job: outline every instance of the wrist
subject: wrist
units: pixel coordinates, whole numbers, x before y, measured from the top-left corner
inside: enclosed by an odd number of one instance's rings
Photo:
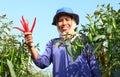
[[[29,49],[33,47],[34,47],[33,43],[29,43],[31,44],[27,44],[27,45]]]

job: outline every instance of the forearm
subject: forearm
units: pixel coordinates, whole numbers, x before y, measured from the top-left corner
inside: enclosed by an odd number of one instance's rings
[[[36,51],[34,46],[29,46],[31,47],[28,47],[33,58],[36,60],[38,59],[38,52]]]

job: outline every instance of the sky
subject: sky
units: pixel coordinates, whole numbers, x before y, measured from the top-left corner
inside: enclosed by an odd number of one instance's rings
[[[120,3],[120,1],[118,0],[1,0],[0,5],[0,15],[6,14],[8,19],[13,21],[13,26],[17,26],[22,28],[22,26],[20,22],[22,16],[29,22],[29,26],[30,28],[32,24],[35,17],[36,17],[37,21],[36,20],[36,25],[34,29],[33,34],[34,44],[40,43],[40,49],[41,55],[44,52],[46,43],[51,39],[58,37],[59,37],[59,35],[56,26],[51,25],[52,21],[57,9],[64,7],[68,7],[72,9],[73,9],[73,11],[79,15],[80,19],[80,24],[78,26],[79,28],[81,24],[87,24],[88,22],[88,21],[85,16],[88,14],[93,14],[94,11],[97,10],[97,5],[105,4],[109,4],[109,3],[116,9],[120,9],[118,3]],[[21,34],[21,32],[15,29],[12,30],[14,34]]]

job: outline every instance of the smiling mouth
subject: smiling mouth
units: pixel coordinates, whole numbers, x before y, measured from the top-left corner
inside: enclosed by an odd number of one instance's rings
[[[69,29],[70,28],[64,27],[63,26],[62,30],[65,31]]]

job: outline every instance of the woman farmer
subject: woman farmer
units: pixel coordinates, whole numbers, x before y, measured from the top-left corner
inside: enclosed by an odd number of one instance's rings
[[[40,68],[43,69],[47,67],[52,63],[53,63],[53,77],[100,77],[100,71],[99,73],[98,63],[95,56],[93,55],[85,55],[85,52],[90,51],[90,53],[93,49],[92,46],[85,46],[81,54],[74,61],[72,58],[67,52],[65,47],[65,43],[62,43],[59,47],[55,45],[58,43],[63,39],[68,38],[68,41],[74,41],[75,36],[72,39],[70,35],[76,35],[77,37],[77,32],[76,34],[75,29],[79,23],[79,16],[73,12],[73,10],[69,8],[64,7],[59,9],[58,9],[53,19],[52,25],[55,25],[57,28],[59,33],[59,37],[51,40],[46,44],[46,48],[44,53],[41,55],[36,51],[33,44],[32,45],[33,41],[32,34],[30,32],[26,32],[25,35],[25,41],[28,46],[28,47],[31,52],[33,62]],[[69,34],[68,36],[66,35]],[[71,51],[72,53],[72,50]]]

